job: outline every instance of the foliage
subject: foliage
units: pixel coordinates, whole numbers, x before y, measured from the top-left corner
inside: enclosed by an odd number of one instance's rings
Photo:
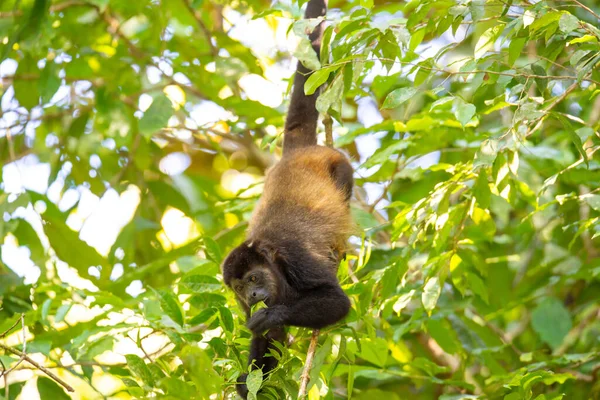
[[[333,0],[319,60],[307,52],[302,40],[297,56],[320,68],[306,83],[308,93],[325,83],[317,107],[335,118],[336,145],[353,157],[358,187],[353,209],[357,225],[356,250],[340,267],[339,277],[354,306],[347,320],[322,332],[311,372],[309,398],[529,399],[592,398],[600,397],[600,256],[600,134],[600,38],[598,4],[544,0],[533,3],[496,0],[409,1]],[[74,1],[22,0],[1,3],[2,79],[0,218],[0,333],[7,331],[24,314],[26,330],[16,327],[0,336],[1,343],[35,355],[77,390],[74,398],[133,398],[204,399],[217,392],[233,398],[235,379],[246,371],[245,360],[250,335],[234,298],[222,285],[219,266],[224,254],[241,241],[266,168],[279,156],[285,104],[262,104],[243,83],[249,77],[262,83],[275,66],[290,73],[288,47],[262,53],[234,33],[236,24],[279,31],[295,20],[287,34],[302,38],[310,21],[301,21],[300,2],[270,4],[267,0]],[[255,371],[247,380],[251,396],[295,399],[311,333],[292,327],[293,343],[281,352],[278,369],[267,380]],[[69,397],[62,387],[36,370],[37,385],[23,385],[28,376],[11,372],[2,399],[39,391],[42,399]],[[112,218],[122,222],[112,235],[89,227]],[[0,357],[4,370],[16,365],[19,358],[6,351]],[[26,252],[26,264],[10,261],[15,249]],[[179,160],[186,171],[173,173],[168,166]],[[40,276],[22,279],[26,265]]]

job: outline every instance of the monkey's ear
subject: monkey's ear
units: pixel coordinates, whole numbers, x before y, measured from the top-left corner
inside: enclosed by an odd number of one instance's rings
[[[250,244],[256,247],[256,251],[263,257],[264,257],[270,265],[274,265],[277,255],[277,249],[269,243],[264,241],[256,242]]]
[[[242,244],[231,251],[221,265],[221,271],[223,275],[224,281],[227,285],[230,285],[231,280],[235,278],[240,279],[247,270],[249,265],[250,252],[246,245]]]

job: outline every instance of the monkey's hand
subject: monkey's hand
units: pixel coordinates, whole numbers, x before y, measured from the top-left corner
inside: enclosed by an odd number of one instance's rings
[[[285,325],[286,317],[288,310],[287,306],[279,305],[275,305],[275,306],[264,308],[254,313],[247,323],[247,327],[256,335],[261,335],[266,331],[272,328]]]

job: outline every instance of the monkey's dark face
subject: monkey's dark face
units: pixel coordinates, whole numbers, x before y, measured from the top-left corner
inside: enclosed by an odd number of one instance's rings
[[[269,306],[275,303],[280,292],[279,287],[279,281],[275,270],[274,259],[261,243],[246,242],[233,250],[225,260],[222,267],[223,274],[225,283],[233,290],[238,298],[248,309],[258,302],[263,301]]]
[[[277,294],[277,287],[276,278],[269,268],[264,266],[256,266],[250,270],[240,279],[233,279],[231,282],[231,287],[235,292],[239,299],[249,307],[251,307],[258,302],[263,301],[268,305],[274,300]]]

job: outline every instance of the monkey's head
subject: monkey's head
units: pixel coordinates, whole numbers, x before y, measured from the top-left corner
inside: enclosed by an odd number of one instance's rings
[[[244,307],[248,309],[258,302],[263,301],[268,305],[274,304],[281,292],[282,282],[275,264],[275,251],[270,248],[262,242],[248,240],[233,250],[227,257],[223,263],[222,270],[225,283],[233,290]]]

